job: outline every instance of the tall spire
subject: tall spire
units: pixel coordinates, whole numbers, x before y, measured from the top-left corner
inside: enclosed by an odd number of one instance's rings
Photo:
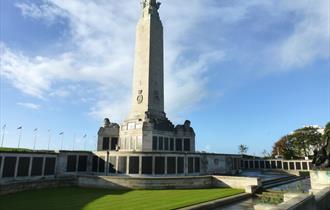
[[[137,26],[136,38],[135,57],[133,81],[133,86],[132,105],[130,117],[132,119],[144,119],[146,114],[150,115],[156,118],[163,118],[166,116],[164,110],[164,80],[163,57],[163,29],[158,10],[161,4],[155,0],[143,0],[142,5],[143,13]]]

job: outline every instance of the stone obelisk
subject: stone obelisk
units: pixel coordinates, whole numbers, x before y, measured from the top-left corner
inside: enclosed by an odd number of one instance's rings
[[[135,57],[133,83],[132,102],[131,112],[129,118],[130,120],[137,119],[145,119],[146,117],[154,119],[161,119],[165,118],[164,107],[164,68],[163,59],[163,27],[159,15],[158,10],[161,4],[155,0],[142,0],[142,14],[137,26],[136,33],[136,42]]]
[[[155,0],[142,0],[142,13],[137,26],[136,33],[136,43],[132,93],[132,101],[131,110],[129,115],[120,126],[115,123],[110,123],[109,119],[105,120],[105,125],[100,128],[98,135],[98,149],[103,150],[116,148],[120,151],[141,151],[145,152],[154,151],[195,151],[195,134],[193,129],[190,125],[190,121],[186,120],[184,124],[175,126],[166,116],[164,109],[164,59],[163,36],[163,28],[158,11],[160,7],[160,3]]]

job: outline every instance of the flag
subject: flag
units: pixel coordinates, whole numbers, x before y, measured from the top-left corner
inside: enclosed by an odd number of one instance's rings
[[[84,138],[88,137],[87,136],[86,133],[83,137]]]
[[[6,124],[4,124],[2,128],[3,129],[7,128],[6,127]]]
[[[35,132],[39,129],[37,128],[35,128],[34,131]]]
[[[63,135],[64,133],[65,132],[61,132],[60,134],[59,132],[59,135]]]
[[[22,126],[20,126],[16,129],[22,129]]]

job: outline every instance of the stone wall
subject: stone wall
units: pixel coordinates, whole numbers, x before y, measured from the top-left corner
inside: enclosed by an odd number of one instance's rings
[[[311,188],[314,190],[320,190],[327,187],[330,187],[330,170],[317,171],[313,170],[311,172],[310,170]]]
[[[17,153],[6,152],[4,153],[0,153],[0,183],[10,182],[12,180],[34,180],[42,178],[54,178],[56,174],[57,157],[56,153],[49,152],[45,153],[44,152],[30,153],[23,153],[25,152]]]
[[[255,210],[284,210],[288,209],[293,210],[328,210],[330,205],[330,171],[324,171],[310,171],[310,175],[312,189],[311,189],[309,194],[297,193],[284,193],[284,202],[278,205],[257,204],[254,207]]]
[[[294,160],[274,159],[241,159],[240,161],[241,169],[246,169],[250,170],[253,169],[262,170],[266,169],[267,170],[272,169],[290,171],[294,172],[295,171],[308,171],[312,169],[312,160]]]
[[[77,186],[77,182],[75,178],[72,178],[69,177],[65,178],[48,178],[36,180],[24,180],[13,182],[8,183],[4,183],[0,185],[0,195],[8,194],[13,193],[30,190],[41,189],[46,188],[67,187],[73,186]]]
[[[94,187],[98,188],[119,189],[177,189],[200,188],[207,188],[212,186],[212,178],[211,176],[177,177],[127,177],[97,176],[99,177],[93,176],[78,176],[78,185],[82,187]]]
[[[233,166],[231,157],[230,155],[214,154],[199,153],[163,152],[133,152],[101,151],[97,152],[77,151],[60,151],[58,152],[14,152],[0,153],[0,183],[4,183],[17,180],[34,180],[43,178],[60,177],[72,175],[98,175],[105,176],[110,175],[147,176],[187,176],[204,175],[218,173],[224,174],[230,172]]]
[[[254,177],[231,176],[230,176],[213,176],[212,183],[213,186],[218,187],[227,187],[243,189],[248,193],[254,193],[254,192],[257,188],[261,186],[261,182],[260,178]]]

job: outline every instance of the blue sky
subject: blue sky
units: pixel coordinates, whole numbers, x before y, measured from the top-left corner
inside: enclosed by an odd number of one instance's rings
[[[304,125],[324,125],[330,120],[329,1],[325,0],[279,0],[223,1],[215,0],[190,0],[188,4],[184,1],[168,0],[162,2],[160,13],[164,28],[165,46],[165,108],[169,118],[175,123],[183,123],[185,119],[190,119],[195,130],[198,150],[226,153],[237,153],[237,146],[242,143],[248,145],[250,154],[260,154],[265,149],[270,151],[273,142],[291,131]],[[64,148],[71,149],[75,141],[75,148],[95,149],[95,137],[104,117],[110,117],[111,121],[120,123],[129,112],[136,26],[140,13],[139,1],[92,0],[2,0],[1,5],[1,101],[0,119],[1,126],[6,125],[4,145],[16,147],[18,140],[18,126],[22,126],[22,147],[33,147],[34,131],[37,127],[37,148],[47,148],[48,136],[48,129],[50,129],[52,150],[60,147],[60,132],[64,131]],[[87,133],[86,139],[81,138]]]

